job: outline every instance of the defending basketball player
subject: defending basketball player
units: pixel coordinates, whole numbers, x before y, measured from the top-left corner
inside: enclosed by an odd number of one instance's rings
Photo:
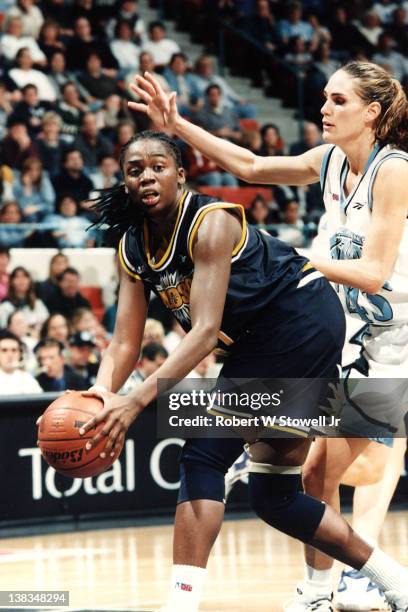
[[[156,396],[158,378],[181,379],[218,345],[229,352],[219,378],[332,378],[340,359],[344,336],[344,314],[335,293],[325,278],[289,246],[245,224],[243,208],[184,191],[185,179],[179,152],[173,141],[163,134],[147,132],[135,136],[123,150],[122,161],[125,184],[104,194],[98,206],[104,223],[125,230],[120,246],[122,269],[117,322],[112,341],[103,358],[93,393],[104,399],[105,408],[83,428],[84,433],[103,420],[107,421],[102,432],[94,437],[95,445],[106,435],[108,453],[123,441],[127,428]],[[252,507],[263,520],[274,527],[347,563],[380,582],[395,610],[404,610],[408,607],[407,574],[399,564],[361,539],[334,510],[301,492],[301,467],[311,442],[302,438],[260,440],[250,445],[251,465],[249,488]],[[181,482],[175,525],[173,574],[166,612],[198,611],[209,554],[222,524],[224,509],[224,473],[242,451],[242,439],[205,439],[187,440],[181,455],[180,476]],[[159,369],[128,396],[120,397],[115,394],[129,375],[139,354],[150,289],[156,292],[188,332],[176,349]],[[167,299],[178,286],[183,299]]]

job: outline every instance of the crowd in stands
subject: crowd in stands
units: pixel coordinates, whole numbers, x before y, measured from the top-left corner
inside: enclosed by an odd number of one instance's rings
[[[129,110],[127,101],[135,96],[129,86],[136,73],[153,72],[166,91],[177,91],[179,108],[185,117],[221,137],[231,140],[262,156],[297,155],[321,143],[320,120],[321,92],[329,76],[348,59],[370,59],[382,65],[407,86],[408,78],[408,0],[303,1],[263,0],[164,0],[159,3],[170,16],[178,6],[177,18],[203,45],[203,54],[194,62],[167,33],[164,21],[144,23],[136,0],[40,0],[1,0],[0,9],[2,16],[0,39],[0,394],[84,389],[93,384],[100,359],[114,327],[116,302],[102,304],[97,312],[86,297],[80,275],[61,251],[51,259],[49,278],[40,283],[21,265],[10,270],[10,248],[20,247],[89,248],[104,245],[103,231],[89,228],[95,218],[89,204],[96,191],[120,182],[120,149],[138,131],[151,127],[146,115]],[[312,234],[324,209],[319,184],[303,188],[264,186],[245,191],[238,180],[193,149],[180,142],[190,188],[245,204],[247,220],[297,247],[307,246],[308,236]],[[297,79],[303,79],[305,121],[301,140],[288,147],[281,126],[273,122],[260,125],[256,107],[243,98],[220,73],[214,53],[219,18],[234,28],[225,31],[225,60],[231,71],[251,78],[254,85],[263,87],[266,94],[281,97],[285,105],[296,107],[298,101]],[[123,390],[127,392],[157,368],[182,338],[183,331],[171,322],[158,299],[152,299],[140,361]],[[203,377],[214,372],[215,359],[212,355],[200,364],[194,374]]]

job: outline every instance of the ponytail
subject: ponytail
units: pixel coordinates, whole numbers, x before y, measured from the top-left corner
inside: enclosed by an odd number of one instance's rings
[[[90,209],[96,216],[96,220],[92,223],[91,227],[98,227],[107,231],[108,235],[113,242],[117,242],[124,232],[130,228],[141,224],[144,217],[144,213],[141,207],[136,206],[131,200],[123,183],[113,187],[99,190],[97,197],[91,200],[92,204]]]
[[[399,81],[395,79],[383,68],[374,63],[366,62],[351,62],[341,68],[357,81],[357,94],[368,104],[377,101],[381,107],[381,112],[373,127],[375,134],[376,141],[383,145],[390,145],[408,152],[408,103],[406,95]]]

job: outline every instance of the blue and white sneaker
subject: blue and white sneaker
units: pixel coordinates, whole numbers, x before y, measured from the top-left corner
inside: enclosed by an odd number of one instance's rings
[[[227,500],[230,493],[232,489],[236,482],[241,481],[246,484],[248,484],[248,479],[250,459],[246,449],[238,458],[234,463],[229,469],[225,476],[225,500]]]
[[[283,608],[284,612],[333,612],[332,601],[332,593],[317,593],[316,591],[308,590],[305,584],[301,583],[297,585],[295,594],[291,600],[285,603]]]
[[[386,591],[385,594],[386,598],[390,605],[391,612],[408,612],[408,592],[401,593],[396,591]]]
[[[347,571],[343,571],[340,580],[335,600],[335,607],[339,610],[359,611],[374,610],[388,610],[390,609],[383,591],[374,583],[364,576],[357,570],[353,570]]]

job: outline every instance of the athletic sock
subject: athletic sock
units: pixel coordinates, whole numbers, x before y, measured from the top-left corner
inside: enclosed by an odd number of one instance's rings
[[[378,548],[374,548],[372,553],[365,565],[361,568],[360,572],[365,576],[378,585],[385,591],[400,591],[407,592],[408,588],[408,574],[407,570],[391,557]]]
[[[332,584],[331,569],[325,570],[319,570],[312,567],[306,564],[305,571],[305,575],[304,584],[307,591],[312,591],[318,594],[325,594],[330,595],[333,589]]]
[[[166,605],[164,609],[169,612],[197,612],[199,608],[203,586],[207,573],[206,569],[194,566],[184,565],[173,565],[169,597]]]

